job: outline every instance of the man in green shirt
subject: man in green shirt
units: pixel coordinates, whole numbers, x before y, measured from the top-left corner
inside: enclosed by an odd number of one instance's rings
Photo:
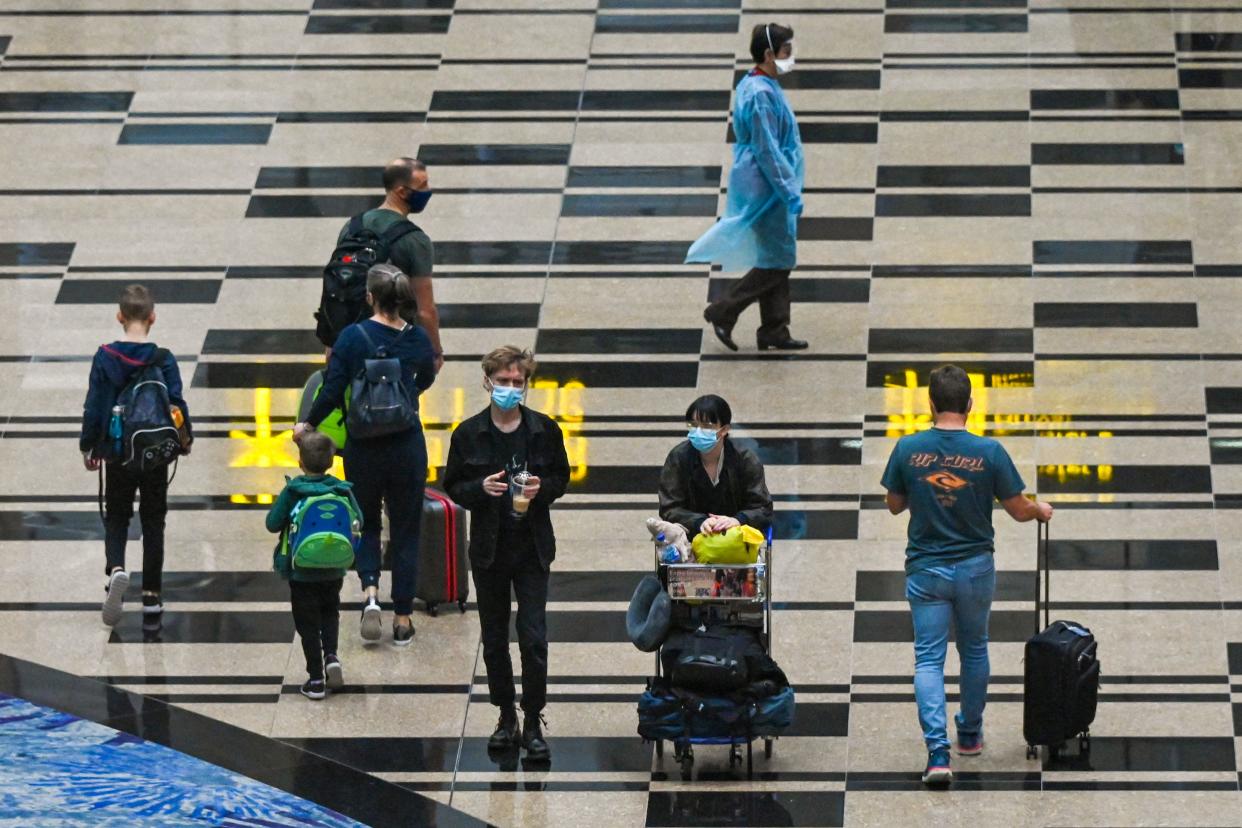
[[[421,326],[428,335],[435,351],[436,371],[440,370],[444,362],[439,327],[439,318],[434,297],[432,279],[434,248],[431,240],[420,228],[404,235],[391,246],[389,262],[404,272],[410,279],[417,304],[416,314],[406,322]],[[362,222],[365,228],[380,235],[398,222],[409,221],[409,214],[423,211],[431,196],[426,165],[414,158],[400,157],[385,165],[382,177],[386,197],[381,205],[363,214]],[[338,244],[344,241],[349,232],[350,221],[345,223],[338,236]]]

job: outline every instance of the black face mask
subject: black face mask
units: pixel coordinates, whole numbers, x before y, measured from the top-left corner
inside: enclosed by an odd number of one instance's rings
[[[406,199],[406,203],[411,213],[420,213],[424,210],[432,195],[432,191],[428,190],[411,190]]]

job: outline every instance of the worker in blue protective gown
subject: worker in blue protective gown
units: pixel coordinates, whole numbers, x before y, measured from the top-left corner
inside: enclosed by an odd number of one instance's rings
[[[750,49],[757,66],[738,83],[732,123],[736,139],[725,215],[691,246],[685,261],[719,263],[725,271],[749,270],[703,312],[722,344],[734,351],[738,350],[731,333],[742,311],[758,301],[762,320],[756,336],[759,350],[801,350],[808,344],[790,335],[790,273],[796,263],[797,220],[802,211],[804,161],[797,121],[776,78],[794,68],[792,29],[775,23],[758,25],[753,30]]]

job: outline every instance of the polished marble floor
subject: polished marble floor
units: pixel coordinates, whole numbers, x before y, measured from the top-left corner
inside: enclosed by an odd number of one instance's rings
[[[318,756],[300,789],[333,791],[332,809],[371,825],[485,821],[499,826],[844,825],[1242,825],[1242,325],[1242,3],[1231,0],[0,0],[0,384],[0,654],[107,684],[181,722],[171,746],[229,766],[239,751],[268,743],[287,769]],[[310,323],[322,267],[345,215],[377,203],[378,164],[405,153],[427,161],[436,195],[420,222],[437,243],[436,284],[449,362],[423,404],[433,464],[442,465],[452,424],[484,405],[476,359],[503,341],[536,347],[543,366],[532,404],[557,416],[568,434],[575,479],[555,518],[561,548],[551,584],[551,770],[495,766],[483,748],[492,724],[474,614],[421,618],[414,647],[368,649],[346,636],[347,691],[315,706],[297,694],[302,664],[261,513],[293,463],[288,434],[297,390],[318,360]],[[1091,626],[1100,640],[1105,674],[1091,755],[1026,761],[1020,731],[1021,645],[1031,626],[1035,530],[1000,520],[988,753],[960,762],[952,790],[925,793],[916,775],[924,759],[911,696],[911,633],[900,580],[904,523],[884,512],[878,478],[895,437],[926,425],[926,371],[951,358],[976,377],[975,429],[1003,438],[1031,488],[1055,503],[1053,611]],[[724,752],[700,751],[696,779],[686,784],[635,736],[635,701],[652,663],[624,640],[623,607],[650,554],[640,521],[653,511],[656,473],[695,394],[723,393],[736,410],[736,436],[761,452],[777,502],[775,653],[799,691],[798,722],[749,781],[730,771]],[[140,279],[161,303],[155,336],[181,359],[201,438],[173,484],[163,624],[147,627],[132,613],[110,634],[98,621],[102,557],[94,478],[82,472],[74,441],[90,353],[110,337],[118,286]],[[701,325],[702,305],[736,275],[681,264],[687,246],[718,214],[729,157],[729,87],[746,67],[746,31],[773,18],[795,27],[799,69],[783,81],[801,123],[808,173],[794,294],[794,332],[813,346],[795,357],[726,352]],[[91,718],[81,688],[32,702]],[[359,787],[353,811],[333,768]]]

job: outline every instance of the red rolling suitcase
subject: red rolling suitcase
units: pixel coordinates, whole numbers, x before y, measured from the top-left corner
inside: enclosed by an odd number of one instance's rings
[[[467,527],[465,510],[442,492],[427,486],[425,490],[419,547],[419,575],[415,593],[417,598],[424,602],[428,613],[433,616],[437,614],[439,604],[456,602],[460,611],[464,613],[469,592],[469,573],[467,559]]]

